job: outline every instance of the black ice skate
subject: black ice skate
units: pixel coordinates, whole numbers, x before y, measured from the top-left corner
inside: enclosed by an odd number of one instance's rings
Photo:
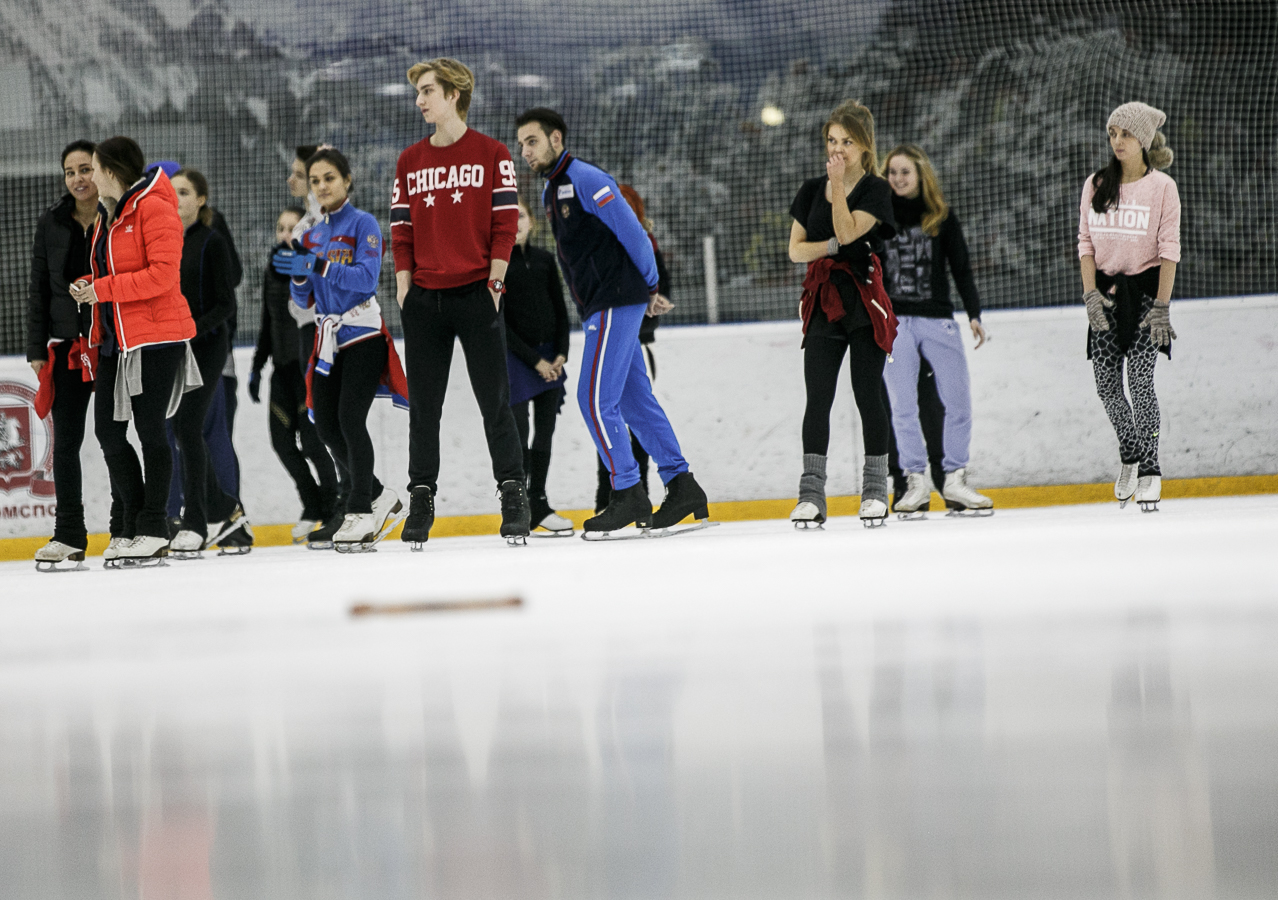
[[[571,537],[575,532],[573,523],[564,517],[559,515],[549,504],[545,494],[530,494],[529,499],[531,532],[534,536],[545,537]]]
[[[428,486],[422,485],[413,488],[411,492],[409,512],[401,533],[401,541],[410,544],[411,550],[419,553],[428,539],[435,517],[433,490]]]
[[[704,491],[696,481],[691,471],[677,474],[666,486],[666,495],[660,508],[654,513],[651,536],[656,537],[671,533],[702,529],[717,523],[709,522],[708,500]],[[697,520],[683,527],[675,528],[689,516]]]
[[[500,532],[510,546],[525,545],[530,529],[531,513],[525,487],[522,482],[511,480],[500,483],[499,492],[501,500],[502,520]]]
[[[344,522],[344,503],[338,503],[333,512],[315,529],[307,535],[307,547],[311,550],[334,550],[333,538]]]
[[[241,505],[237,502],[230,515],[223,521],[209,524],[207,531],[208,537],[204,544],[204,549],[220,548],[220,555],[238,555],[249,552],[252,546],[252,533],[249,527],[247,518]],[[248,528],[247,535],[247,549],[241,549],[244,545],[242,540],[228,552],[224,540],[234,532]]]
[[[613,491],[608,505],[603,512],[584,521],[582,537],[586,540],[613,540],[634,537],[644,537],[653,523],[653,515],[650,501],[641,484],[637,483],[629,488]],[[622,531],[632,525],[636,526],[637,531],[626,533]]]
[[[245,555],[252,551],[255,538],[250,524],[246,518],[242,518],[238,526],[223,536],[218,543],[219,556],[232,556]]]

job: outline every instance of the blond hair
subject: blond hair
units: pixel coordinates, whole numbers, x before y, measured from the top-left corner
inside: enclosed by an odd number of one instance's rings
[[[941,223],[948,217],[949,207],[929,158],[922,148],[913,144],[904,144],[896,147],[885,157],[881,175],[886,178],[893,159],[899,156],[909,159],[914,165],[918,174],[921,195],[924,205],[921,227],[925,233],[933,237],[938,236]]]
[[[457,112],[462,121],[466,120],[475,84],[474,73],[465,65],[454,58],[437,58],[423,62],[418,62],[408,69],[407,76],[409,82],[416,90],[419,79],[427,72],[434,73],[436,82],[440,85],[446,98],[453,94],[457,95]]]
[[[828,140],[830,127],[837,124],[855,141],[863,147],[861,165],[866,173],[875,173],[878,168],[875,138],[875,126],[873,116],[867,107],[855,100],[846,100],[837,106],[831,113],[822,128],[823,141]]]
[[[532,215],[530,207],[522,195],[516,197],[518,205],[529,218],[530,222],[529,231],[529,236],[536,236],[539,231],[539,223],[537,218]]]

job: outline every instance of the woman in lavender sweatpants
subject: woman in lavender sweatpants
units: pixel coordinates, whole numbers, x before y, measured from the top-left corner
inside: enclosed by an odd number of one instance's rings
[[[888,241],[885,260],[885,284],[898,319],[898,331],[892,351],[892,361],[883,369],[900,463],[908,481],[905,493],[894,506],[902,518],[921,517],[929,505],[931,489],[927,478],[928,456],[919,416],[918,384],[921,360],[926,360],[934,370],[936,390],[944,407],[942,496],[953,509],[992,513],[993,501],[966,486],[971,430],[971,406],[969,378],[961,331],[954,320],[947,269],[952,273],[969,318],[970,328],[979,348],[987,338],[980,320],[980,299],[973,279],[968,250],[959,222],[949,209],[926,153],[915,145],[902,145],[890,151],[883,172],[893,190],[893,207],[898,226],[896,236]]]

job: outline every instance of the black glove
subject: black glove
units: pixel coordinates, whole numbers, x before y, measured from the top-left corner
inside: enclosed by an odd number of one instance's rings
[[[248,380],[248,392],[254,404],[260,403],[261,373],[261,369],[253,369]]]

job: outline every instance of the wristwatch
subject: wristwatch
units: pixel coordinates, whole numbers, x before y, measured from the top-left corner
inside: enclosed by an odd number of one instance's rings
[[[499,279],[493,279],[488,282],[488,288],[492,291],[499,294],[504,294],[506,291],[506,287],[503,281]]]

